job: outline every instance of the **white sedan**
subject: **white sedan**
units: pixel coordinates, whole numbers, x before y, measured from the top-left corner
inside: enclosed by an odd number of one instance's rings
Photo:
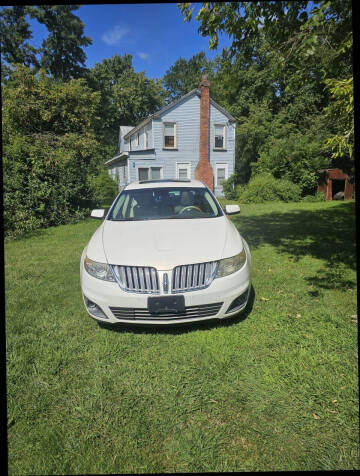
[[[104,219],[83,251],[80,266],[81,287],[85,306],[89,314],[101,324],[129,323],[150,324],[165,324],[227,318],[245,309],[249,297],[251,258],[249,246],[226,215],[240,212],[239,205],[226,205],[223,210],[210,190],[200,181],[161,180],[131,183],[117,196],[105,217],[105,210],[92,210],[91,217]]]

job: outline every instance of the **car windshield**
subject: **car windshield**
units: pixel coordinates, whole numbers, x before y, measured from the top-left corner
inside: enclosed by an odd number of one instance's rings
[[[176,219],[213,218],[223,215],[221,208],[213,197],[206,188],[188,187],[162,187],[160,188],[148,188],[128,190],[124,190],[119,196],[111,210],[108,219],[116,221],[134,221],[143,220]]]

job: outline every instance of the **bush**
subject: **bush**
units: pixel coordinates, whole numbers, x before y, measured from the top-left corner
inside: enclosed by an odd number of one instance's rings
[[[116,180],[112,179],[108,172],[106,168],[102,167],[95,176],[91,177],[89,181],[94,194],[94,199],[99,206],[112,203],[119,191],[118,184],[118,177],[116,174]]]
[[[325,193],[321,192],[317,192],[313,195],[307,195],[301,199],[303,200],[301,201],[308,202],[319,202],[324,201],[326,200]]]
[[[299,201],[301,194],[301,187],[285,179],[276,179],[269,173],[262,173],[251,178],[247,186],[243,187],[241,195],[239,198],[243,203],[261,203],[269,201],[283,201],[287,202],[292,201]]]
[[[12,143],[4,144],[3,174],[4,178],[4,227],[6,236],[16,237],[39,228],[67,223],[82,216],[88,215],[90,209],[95,203],[92,197],[92,191],[87,182],[88,168],[82,161],[75,147],[65,146],[63,141],[55,139],[51,145],[47,144],[44,138],[27,138],[23,136],[12,136]],[[68,160],[64,159],[68,153],[72,157]]]
[[[288,180],[300,186],[302,196],[315,194],[317,189],[318,182],[317,169],[326,168],[330,165],[328,154],[324,149],[322,144],[325,139],[324,130],[317,130],[316,125],[321,129],[320,124],[314,123],[305,134],[297,131],[289,124],[281,126],[274,136],[270,137],[260,150],[258,158],[256,162],[252,164],[252,170],[253,174],[271,173],[275,178]]]
[[[236,200],[236,192],[235,187],[236,175],[232,174],[227,180],[223,180],[222,183],[224,194],[226,199],[231,200]]]
[[[19,65],[12,75],[12,80],[2,87],[2,107],[3,169],[4,229],[6,236],[16,237],[39,228],[68,223],[88,215],[89,209],[95,205],[93,189],[88,176],[96,174],[96,165],[101,148],[95,133],[96,112],[100,99],[100,94],[90,90],[82,79],[63,82],[47,77],[42,70],[37,76],[34,71]]]

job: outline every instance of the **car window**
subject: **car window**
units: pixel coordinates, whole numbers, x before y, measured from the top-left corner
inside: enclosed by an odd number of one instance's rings
[[[112,210],[108,219],[113,220],[131,220],[135,221],[142,220],[169,219],[213,218],[223,215],[223,213],[215,198],[210,194],[206,188],[188,187],[164,187],[162,188],[148,188],[128,190],[123,191],[120,195]]]

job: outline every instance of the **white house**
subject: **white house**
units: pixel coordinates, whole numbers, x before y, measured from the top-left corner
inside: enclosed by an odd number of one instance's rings
[[[119,188],[123,188],[129,182],[155,179],[198,179],[205,183],[218,197],[223,195],[221,181],[228,178],[234,171],[235,159],[235,119],[225,110],[209,97],[209,82],[204,75],[199,89],[195,89],[148,117],[136,126],[120,126],[118,148],[117,154],[105,163],[111,175],[119,174]]]

